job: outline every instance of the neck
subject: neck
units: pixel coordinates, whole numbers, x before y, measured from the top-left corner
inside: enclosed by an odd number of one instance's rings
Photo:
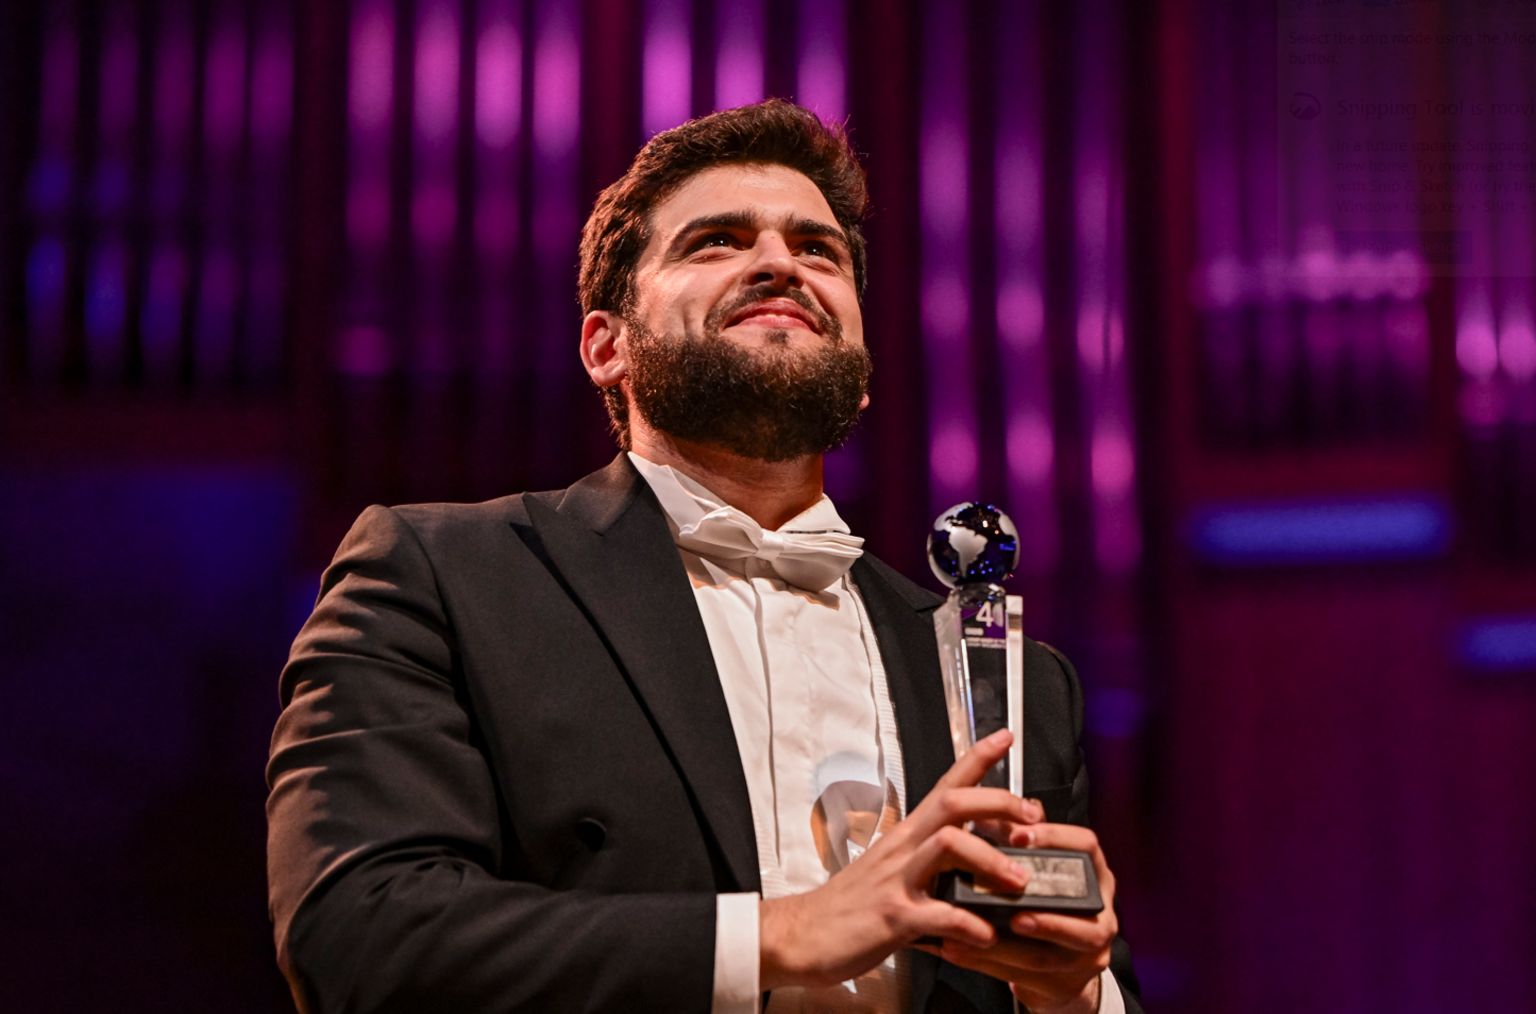
[[[707,488],[727,504],[747,514],[766,530],[776,529],[814,504],[823,493],[821,455],[810,455],[781,462],[769,462],[740,456],[713,445],[678,439],[651,428],[631,413],[631,449],[638,455],[657,464],[670,466]]]

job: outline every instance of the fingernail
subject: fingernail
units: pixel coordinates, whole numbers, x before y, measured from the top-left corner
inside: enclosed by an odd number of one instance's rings
[[[1010,734],[1006,728],[1000,728],[987,736],[984,741],[991,742],[996,742]]]
[[[1026,882],[1030,873],[1029,869],[1023,864],[1017,861],[1010,861],[1010,865],[1012,869],[1013,879],[1020,883]]]
[[[1023,842],[1024,847],[1028,848],[1035,846],[1036,836],[1036,832],[1032,829],[1030,829],[1025,831]]]
[[[1038,922],[1034,917],[1027,915],[1021,915],[1014,918],[1012,922],[1012,926],[1015,932],[1022,934],[1026,934],[1034,931],[1038,926]]]

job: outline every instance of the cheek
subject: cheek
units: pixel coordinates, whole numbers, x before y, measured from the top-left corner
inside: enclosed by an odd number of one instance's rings
[[[861,307],[856,297],[850,293],[841,296],[838,302],[832,304],[833,311],[842,325],[844,336],[849,339],[855,339],[862,342],[863,331]]]
[[[649,302],[653,319],[674,324],[701,320],[719,301],[718,287],[708,277],[670,278],[654,287]]]
[[[824,306],[836,312],[847,327],[857,323],[860,313],[860,305],[855,288],[849,280],[839,278],[817,288],[816,294]]]

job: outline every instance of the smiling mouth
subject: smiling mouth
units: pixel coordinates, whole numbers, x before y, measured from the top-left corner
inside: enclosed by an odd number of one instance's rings
[[[756,303],[744,308],[731,316],[726,323],[726,327],[748,324],[778,329],[801,328],[820,334],[822,329],[808,312],[789,300],[772,300],[766,302]]]

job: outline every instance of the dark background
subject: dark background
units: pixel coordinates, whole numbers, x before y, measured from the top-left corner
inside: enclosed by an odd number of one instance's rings
[[[710,109],[786,94],[849,126],[874,190],[866,327],[876,359],[872,409],[830,470],[829,491],[872,549],[924,581],[923,533],[937,511],[965,498],[995,498],[1021,523],[1028,630],[1070,652],[1085,677],[1096,809],[1151,1008],[1166,1011],[1534,1010],[1524,970],[1536,941],[1536,724],[1536,6],[1515,0],[1472,3],[1173,0],[955,4],[669,0],[354,0],[348,3],[21,0],[0,17],[0,686],[0,939],[9,1009],[284,1010],[264,908],[262,772],[281,664],[332,548],[368,503],[471,498],[563,485],[612,456],[605,418],[576,357],[575,245],[589,203],[651,132]]]

